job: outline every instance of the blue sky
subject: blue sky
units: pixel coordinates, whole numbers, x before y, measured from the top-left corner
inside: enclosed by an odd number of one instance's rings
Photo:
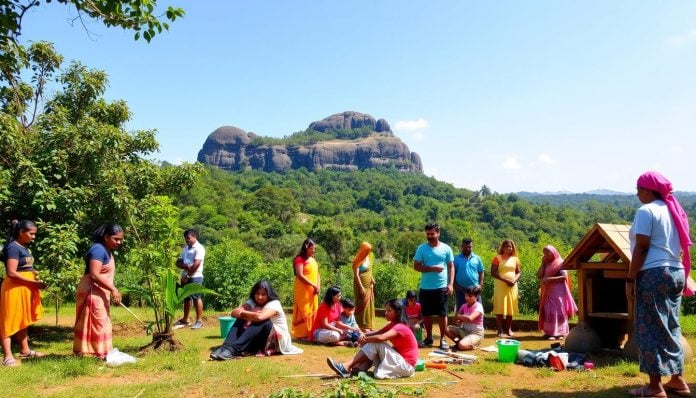
[[[51,40],[67,60],[77,60],[90,67],[106,70],[111,81],[106,97],[126,100],[134,114],[129,129],[157,129],[161,152],[155,157],[172,162],[194,161],[207,136],[218,127],[229,124],[262,135],[279,137],[306,129],[309,123],[348,109],[388,120],[396,135],[421,156],[426,174],[463,188],[478,189],[485,184],[496,192],[616,190],[633,193],[637,176],[645,170],[658,170],[671,179],[676,190],[696,191],[693,149],[696,137],[696,1],[450,1],[370,0],[332,1],[219,1],[159,2],[183,6],[187,15],[150,43],[132,40],[133,34],[87,21],[88,33],[80,23],[71,24],[75,11],[52,2],[25,16],[22,40]]]

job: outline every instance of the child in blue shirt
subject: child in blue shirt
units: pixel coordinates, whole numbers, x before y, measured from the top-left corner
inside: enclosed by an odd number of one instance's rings
[[[350,341],[354,347],[357,346],[357,340],[361,333],[354,315],[355,309],[355,305],[353,301],[348,298],[343,298],[341,301],[342,310],[339,321],[336,326],[344,331],[342,337]]]

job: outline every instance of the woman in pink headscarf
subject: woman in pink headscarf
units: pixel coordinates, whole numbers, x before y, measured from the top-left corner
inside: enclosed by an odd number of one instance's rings
[[[689,236],[689,227],[687,215],[672,194],[672,184],[658,172],[646,172],[639,177],[637,183],[637,197],[643,205],[637,210],[630,232],[630,239],[632,256],[626,281],[627,296],[634,301],[634,333],[640,354],[640,371],[649,375],[649,382],[646,386],[628,391],[630,396],[666,397],[669,391],[683,396],[691,393],[683,376],[684,362],[684,352],[680,341],[681,333],[679,314],[682,294],[693,295],[686,283],[690,269],[689,247],[691,243]],[[664,384],[660,383],[662,376],[670,376],[670,380]]]
[[[538,324],[539,330],[543,330],[544,334],[543,338],[551,340],[562,340],[569,332],[568,320],[577,312],[577,307],[571,293],[570,282],[567,272],[562,269],[563,260],[555,247],[547,244],[543,249],[543,255],[541,263],[536,275],[541,282],[541,294],[539,306],[539,315]]]

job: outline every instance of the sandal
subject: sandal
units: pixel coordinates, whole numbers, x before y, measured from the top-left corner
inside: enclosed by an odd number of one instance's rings
[[[8,358],[3,360],[2,365],[2,366],[11,367],[15,367],[19,365],[13,356]]]
[[[46,355],[45,354],[32,350],[30,350],[29,353],[25,354],[20,353],[18,356],[21,359],[38,358],[43,357]]]
[[[682,389],[682,388],[673,387],[669,385],[663,383],[663,387],[666,392],[675,394],[676,395],[683,397],[689,397],[691,396],[691,392],[687,385],[687,387]]]
[[[667,398],[667,395],[663,392],[662,392],[655,394],[649,395],[647,386],[646,386],[634,389],[628,391],[628,395],[632,397],[658,398]]]

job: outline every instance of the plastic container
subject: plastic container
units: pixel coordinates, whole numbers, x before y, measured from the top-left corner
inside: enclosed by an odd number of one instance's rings
[[[595,368],[595,366],[593,362],[585,362],[583,366],[584,366],[584,369],[589,370],[591,370]]]
[[[517,354],[520,346],[520,342],[516,340],[506,339],[500,339],[496,341],[496,345],[498,349],[498,361],[505,363],[514,363],[517,358]]]
[[[218,319],[220,323],[220,334],[221,338],[226,338],[235,321],[236,321],[236,318],[229,316],[221,316],[223,317],[218,317]]]
[[[565,352],[560,352],[562,353],[558,353],[559,358],[560,358],[562,363],[564,367],[567,367],[568,365],[569,358],[569,354]]]
[[[417,371],[423,371],[425,368],[425,363],[424,361],[419,359],[416,364],[415,369]]]
[[[422,328],[418,328],[417,330],[416,328],[416,333],[415,335],[416,339],[418,342],[422,342],[423,340],[423,332]]]

